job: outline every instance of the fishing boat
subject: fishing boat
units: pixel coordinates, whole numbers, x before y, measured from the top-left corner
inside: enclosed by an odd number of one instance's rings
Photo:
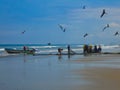
[[[10,54],[18,54],[23,53],[30,54],[34,54],[35,53],[35,49],[33,48],[31,48],[27,50],[17,49],[9,48],[5,48],[5,51]]]

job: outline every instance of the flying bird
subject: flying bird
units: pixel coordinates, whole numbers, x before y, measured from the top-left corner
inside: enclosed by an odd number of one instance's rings
[[[66,27],[65,29],[62,25],[58,24],[61,30],[64,32],[66,31]]]
[[[107,14],[104,8],[103,11],[100,17],[102,18],[105,14]]]
[[[108,23],[103,29],[104,32],[105,29],[110,27]]]
[[[27,31],[23,30],[25,31],[21,32],[23,34]]]
[[[87,32],[86,35],[85,33],[83,37],[86,38],[84,37],[88,36]]]
[[[82,8],[82,9],[86,9],[86,8],[85,4]]]
[[[119,35],[119,33],[118,31],[114,34],[115,36]]]

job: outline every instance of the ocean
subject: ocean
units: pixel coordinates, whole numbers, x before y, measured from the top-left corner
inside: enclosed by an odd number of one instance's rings
[[[5,48],[21,49],[23,49],[23,46],[26,46],[30,48],[34,48],[35,49],[37,54],[57,54],[58,52],[58,48],[62,48],[64,50],[61,52],[66,53],[67,53],[67,44],[54,44],[50,45],[44,44],[0,44],[0,56],[7,56],[12,54],[8,54],[5,50]],[[102,52],[120,52],[120,45],[105,45],[101,44],[102,50]],[[77,53],[82,53],[83,51],[83,44],[70,44],[70,46],[72,50],[73,51]]]

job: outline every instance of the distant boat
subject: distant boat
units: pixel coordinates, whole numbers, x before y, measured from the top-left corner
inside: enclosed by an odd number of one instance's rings
[[[5,51],[10,54],[18,54],[23,53],[30,54],[34,54],[36,50],[33,48],[31,48],[27,50],[17,49],[9,48],[5,48]]]

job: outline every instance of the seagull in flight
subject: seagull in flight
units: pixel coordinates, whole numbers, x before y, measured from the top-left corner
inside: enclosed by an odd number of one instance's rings
[[[82,8],[82,9],[86,9],[86,8],[85,4]]]
[[[119,33],[118,31],[114,34],[115,36],[119,35]]]
[[[102,18],[105,14],[107,14],[104,8],[103,11],[100,17]]]
[[[84,37],[88,36],[88,33],[86,33],[86,35],[85,33],[83,37],[86,38]]]
[[[65,29],[62,25],[58,24],[61,30],[64,32],[66,31],[66,27]]]
[[[108,23],[103,29],[104,32],[105,29],[110,27]]]
[[[23,34],[27,31],[23,30],[25,31],[21,32]]]

